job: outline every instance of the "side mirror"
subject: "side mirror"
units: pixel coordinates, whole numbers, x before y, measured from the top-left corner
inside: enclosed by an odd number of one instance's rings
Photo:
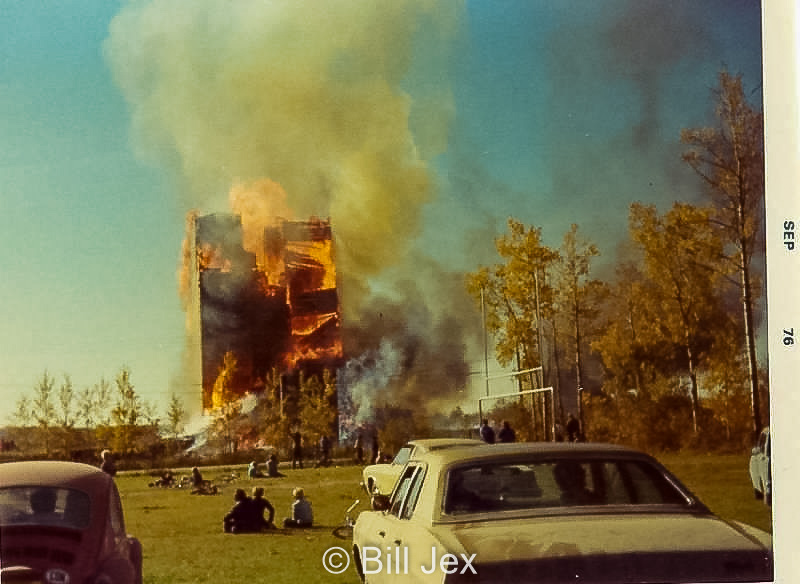
[[[389,509],[389,496],[382,494],[377,494],[377,493],[372,496],[371,501],[371,506],[374,511],[385,511]]]

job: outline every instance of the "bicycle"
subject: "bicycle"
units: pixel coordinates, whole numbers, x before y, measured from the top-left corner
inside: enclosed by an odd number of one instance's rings
[[[333,529],[332,533],[337,538],[346,540],[348,539],[352,539],[353,533],[353,528],[355,524],[355,520],[352,515],[353,509],[360,503],[360,499],[356,499],[353,504],[350,505],[345,512],[344,520],[342,524]]]

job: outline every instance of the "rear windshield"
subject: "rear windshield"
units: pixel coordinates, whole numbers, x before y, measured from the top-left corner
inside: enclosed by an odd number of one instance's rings
[[[4,526],[13,525],[43,525],[69,527],[82,529],[88,526],[90,518],[90,500],[89,495],[82,491],[73,489],[33,486],[0,489],[0,525]]]
[[[449,514],[501,511],[505,510],[586,506],[638,505],[689,505],[688,496],[678,489],[658,468],[644,461],[622,460],[578,460],[566,459],[525,463],[485,464],[454,469],[448,475],[444,511]]]

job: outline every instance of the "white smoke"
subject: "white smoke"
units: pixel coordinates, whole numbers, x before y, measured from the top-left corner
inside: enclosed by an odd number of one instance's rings
[[[232,200],[245,204],[240,209],[247,231],[247,214],[265,211],[239,191],[269,193],[269,211],[301,218],[316,216],[331,219],[343,321],[359,326],[372,309],[375,282],[391,270],[393,279],[436,282],[440,274],[420,268],[410,251],[422,227],[423,209],[436,195],[430,161],[446,148],[453,107],[446,71],[427,64],[447,62],[451,39],[459,30],[464,3],[429,0],[394,0],[390,2],[246,0],[150,0],[131,2],[113,19],[105,46],[106,57],[130,108],[135,143],[144,156],[170,171],[180,186],[185,207],[205,213],[230,211],[227,194],[233,186]],[[407,340],[383,341],[384,334],[368,334],[371,344],[356,343],[360,360],[375,364],[374,381],[396,372],[391,350],[404,353],[405,361],[416,358],[435,364],[436,344]],[[401,337],[435,338],[450,317],[445,313],[425,320],[431,332],[398,325],[394,332]],[[396,298],[397,316],[413,311],[421,300]],[[356,389],[363,404],[369,404],[370,385],[358,383]],[[456,340],[449,345],[459,351],[454,360],[463,360],[463,346]],[[429,297],[430,306],[453,304]],[[414,370],[407,362],[404,371]]]

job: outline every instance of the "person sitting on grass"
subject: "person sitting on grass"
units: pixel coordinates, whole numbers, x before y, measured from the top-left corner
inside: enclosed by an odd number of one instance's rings
[[[235,490],[234,499],[234,504],[230,510],[223,518],[223,528],[225,533],[245,533],[257,531],[253,519],[255,514],[253,509],[252,500],[247,495],[244,489],[239,488]]]
[[[276,454],[272,454],[269,458],[267,465],[267,476],[271,478],[278,478],[287,476],[278,471],[278,462]]]
[[[296,487],[293,492],[294,501],[292,505],[292,516],[289,518],[285,518],[283,523],[284,527],[295,528],[311,527],[313,523],[313,513],[310,501],[305,498],[304,491],[301,487]]]
[[[275,527],[273,523],[275,511],[273,506],[268,500],[264,498],[264,487],[254,487],[252,491],[251,508],[254,526],[259,529],[271,529]],[[268,511],[268,518],[263,517],[265,510]]]
[[[259,470],[259,466],[256,461],[252,461],[248,467],[248,478],[252,479],[257,478],[263,478],[265,475]]]
[[[191,494],[201,494],[205,495],[218,493],[217,487],[211,483],[211,481],[203,479],[202,475],[198,467],[193,467],[191,473],[191,481],[192,487]]]

